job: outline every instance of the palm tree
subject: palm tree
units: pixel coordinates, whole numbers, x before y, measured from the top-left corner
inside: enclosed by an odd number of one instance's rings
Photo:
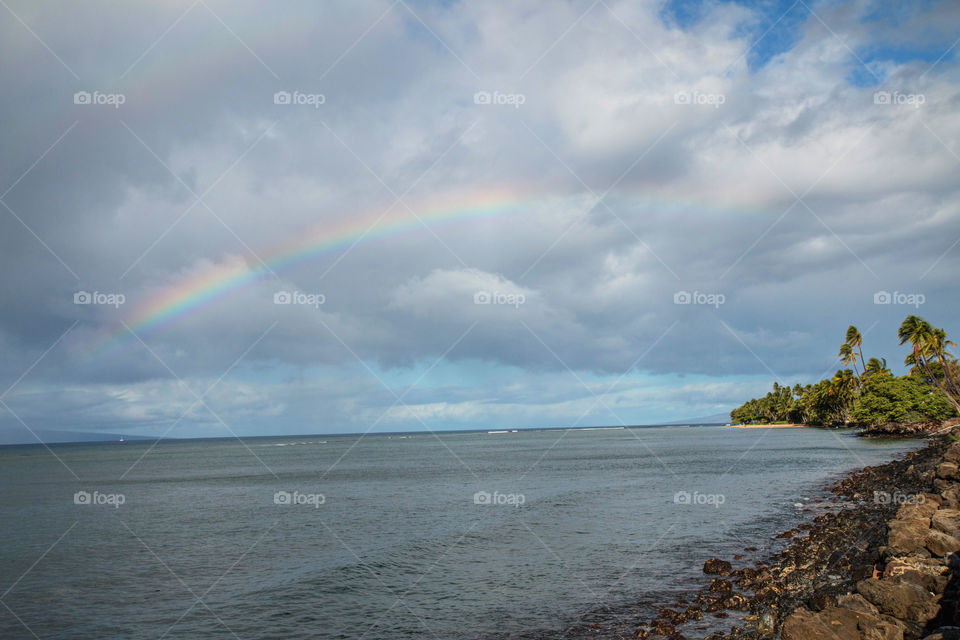
[[[946,332],[941,329],[934,329],[926,320],[914,315],[909,315],[902,323],[898,331],[898,336],[901,345],[909,341],[913,348],[912,353],[907,356],[904,362],[908,365],[919,366],[928,379],[943,393],[954,407],[960,412],[960,395],[950,369],[953,362],[953,356],[946,352],[946,347],[956,345],[947,338]],[[930,362],[938,362],[943,370],[945,379],[951,390],[947,389],[931,369]]]
[[[838,416],[842,422],[846,422],[857,384],[857,379],[849,368],[842,370],[838,370],[831,381],[831,392],[835,397],[837,405]]]
[[[843,365],[850,365],[852,363],[857,376],[859,377],[859,373],[857,370],[856,355],[853,351],[852,346],[846,342],[841,345],[840,351],[838,355]]]
[[[948,339],[945,329],[936,328],[932,330],[930,341],[930,345],[943,371],[947,383],[953,393],[960,397],[960,390],[951,370],[956,361],[955,357],[947,351],[947,347],[957,347],[956,343]]]
[[[860,356],[861,365],[865,370],[866,364],[865,366],[862,350],[862,337],[856,326],[850,325],[847,330],[846,335],[846,341],[852,348],[856,348]]]
[[[878,359],[873,357],[865,364],[865,373],[867,376],[882,373],[889,373],[890,371],[887,367],[887,363],[885,358]]]

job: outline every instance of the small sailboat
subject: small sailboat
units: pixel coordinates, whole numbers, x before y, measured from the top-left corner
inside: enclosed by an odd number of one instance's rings
[[[123,436],[121,435],[119,439],[119,443],[120,441],[121,443],[125,441]]]

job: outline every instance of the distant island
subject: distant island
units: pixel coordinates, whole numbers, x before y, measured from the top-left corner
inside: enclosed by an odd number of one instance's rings
[[[921,317],[909,315],[898,329],[899,344],[911,346],[903,364],[911,367],[908,374],[899,377],[892,374],[884,357],[864,359],[861,334],[855,325],[849,327],[839,352],[842,364],[853,367],[837,370],[832,377],[808,385],[781,386],[777,381],[764,397],[751,399],[729,413],[733,425],[798,425],[824,427],[859,427],[867,435],[919,435],[960,424],[960,365],[948,349],[956,346],[943,329],[933,327]]]

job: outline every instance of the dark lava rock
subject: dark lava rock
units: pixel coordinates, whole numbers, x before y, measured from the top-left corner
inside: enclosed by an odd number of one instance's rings
[[[745,611],[749,608],[749,601],[743,595],[734,593],[722,601],[723,606],[728,609]]]
[[[681,623],[685,621],[685,615],[681,612],[676,611],[668,608],[663,608],[659,610],[655,622],[662,621],[674,625]]]
[[[651,626],[651,634],[658,634],[666,636],[672,635],[675,631],[675,627],[671,624],[664,621],[655,621]]]
[[[851,578],[855,581],[860,581],[872,577],[876,568],[872,564],[853,568],[851,571]]]
[[[807,607],[811,610],[817,612],[821,611],[835,604],[835,600],[833,597],[823,593],[816,593],[807,600]]]
[[[694,606],[689,606],[684,613],[684,615],[686,620],[698,620],[698,621],[703,619],[703,611],[700,607]]]
[[[832,508],[781,536],[788,546],[750,567],[733,570],[731,563],[713,557],[703,565],[704,574],[715,576],[692,597],[699,607],[677,602],[638,631],[632,624],[629,633],[646,640],[667,640],[678,637],[685,622],[703,619],[704,611],[714,617],[708,640],[882,640],[960,640],[960,631],[944,625],[960,625],[960,549],[953,550],[960,541],[960,481],[935,477],[935,468],[947,461],[957,466],[960,480],[960,445],[940,438],[902,458],[855,472],[830,486]],[[627,637],[608,634],[614,629],[605,627],[604,632],[562,637],[567,640]],[[908,496],[910,500],[876,500],[877,494]],[[726,618],[740,618],[746,626],[727,626]],[[952,466],[942,467],[940,476],[954,476]],[[702,622],[692,637],[703,637]]]
[[[726,580],[720,579],[713,579],[708,592],[718,594],[731,592],[733,589],[732,583]]]
[[[725,576],[729,575],[732,569],[732,566],[730,562],[714,558],[713,558],[705,562],[703,569],[703,573]]]

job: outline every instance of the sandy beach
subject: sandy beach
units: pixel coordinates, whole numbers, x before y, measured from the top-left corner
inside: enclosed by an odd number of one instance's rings
[[[750,424],[752,425],[728,425],[733,428],[748,429],[783,429],[806,428],[810,428],[810,426],[798,424],[760,424],[756,425]]]

